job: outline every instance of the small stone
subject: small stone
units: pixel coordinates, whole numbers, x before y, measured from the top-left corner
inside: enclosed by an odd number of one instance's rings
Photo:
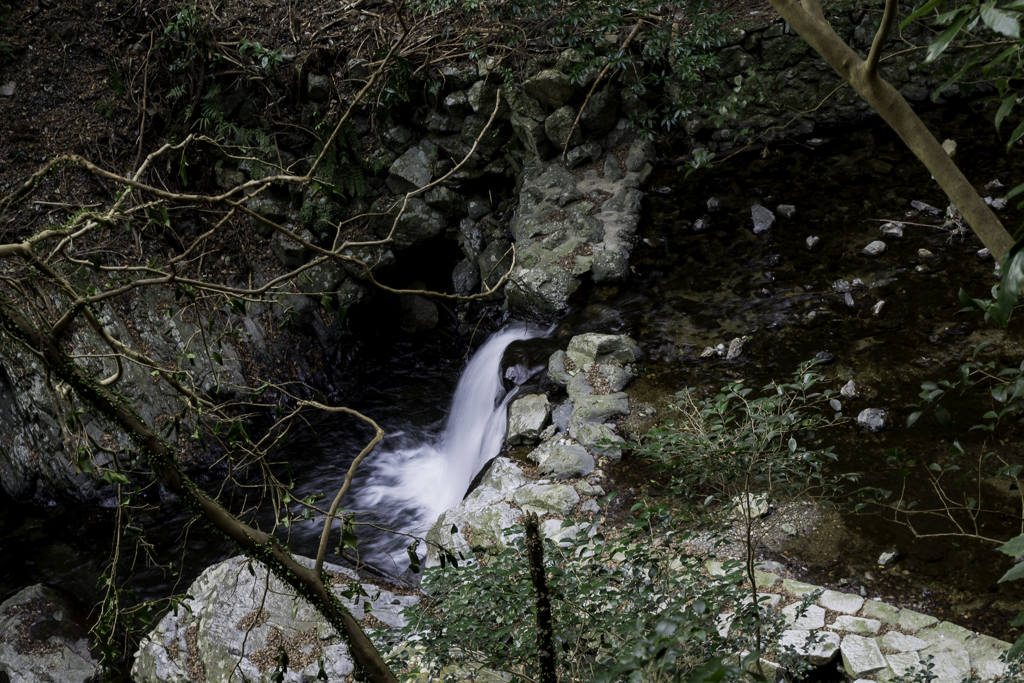
[[[780,648],[791,649],[800,657],[804,659],[810,664],[817,666],[826,664],[832,660],[839,651],[840,641],[838,634],[826,632],[818,632],[813,635],[814,641],[809,643],[813,632],[806,630],[785,630],[779,641]]]
[[[806,238],[806,244],[808,251],[813,250],[817,246],[821,239],[817,236],[810,236]]]
[[[942,142],[942,148],[948,155],[951,158],[955,156],[957,149],[957,143],[951,139],[947,139]]]
[[[747,494],[747,502],[744,504],[743,494],[732,498],[732,503],[737,515],[741,518],[748,516],[756,518],[763,517],[768,514],[769,509],[768,498],[766,494]]]
[[[924,248],[920,248],[917,253],[920,259],[930,259],[934,258],[934,253],[929,250]]]
[[[799,602],[790,605],[782,610],[787,625],[797,629],[804,629],[811,630],[823,628],[825,620],[826,613],[825,609],[815,605],[808,606],[801,616],[797,617],[797,613],[800,606]]]
[[[875,240],[866,246],[862,251],[863,254],[872,257],[878,256],[886,251],[887,247],[883,241],[879,240]]]
[[[859,397],[859,391],[857,386],[853,380],[850,380],[841,388],[840,393],[844,398],[851,400],[855,399]]]
[[[880,300],[876,302],[872,308],[872,316],[879,316],[881,313],[885,305],[885,300]]]
[[[723,207],[719,199],[712,197],[706,201],[707,210],[712,213],[720,211]]]
[[[993,258],[991,253],[988,248],[982,248],[975,254],[979,261],[985,262]]]
[[[849,308],[853,308],[857,305],[851,293],[847,292],[844,296],[844,302]]]
[[[874,433],[878,433],[887,428],[890,424],[890,418],[885,410],[874,408],[868,408],[861,411],[857,418],[857,423],[862,427]]]
[[[987,205],[995,212],[1001,212],[1006,210],[1008,203],[1005,198],[999,198],[985,197],[984,200]]]
[[[832,285],[833,290],[838,293],[845,293],[850,292],[852,288],[850,283],[844,279],[840,279],[835,281]]]
[[[898,558],[899,554],[897,550],[893,550],[891,551],[883,552],[879,557],[877,561],[880,566],[885,566],[893,561]]]
[[[826,351],[822,351],[815,354],[815,359],[821,362],[818,364],[824,366],[829,365],[833,362],[835,358],[834,354]]]
[[[920,201],[915,200],[911,202],[911,207],[922,213],[925,213],[934,216],[940,216],[944,214],[940,209]]]
[[[862,586],[861,585],[859,592],[861,596],[866,598],[868,594],[866,588]]]
[[[790,523],[784,523],[780,525],[780,531],[790,537],[796,537],[798,534],[796,527]]]
[[[328,76],[313,73],[309,73],[307,79],[307,94],[312,101],[317,102],[326,102],[330,96],[332,87],[331,80]]]
[[[899,222],[889,222],[882,225],[880,230],[883,235],[884,236],[891,239],[902,239],[904,232],[904,224]]]
[[[743,339],[738,337],[733,339],[730,343],[726,357],[726,360],[733,360],[741,355],[743,348]]]
[[[848,675],[858,677],[878,671],[887,667],[887,663],[877,644],[874,640],[855,635],[847,635],[842,640],[840,648],[842,653],[843,665]]]
[[[5,97],[3,98],[11,97],[14,93],[16,89],[17,85],[15,81],[10,81],[5,84],[0,86],[0,97]]]
[[[877,634],[882,624],[876,620],[846,615],[840,615],[830,627],[835,630],[844,631],[866,635]]]
[[[709,358],[715,355],[716,351],[715,347],[709,346],[702,351],[699,357],[702,358]]]
[[[796,212],[796,207],[793,205],[788,205],[784,204],[778,206],[777,209],[778,214],[788,219],[792,218]]]
[[[818,586],[813,585],[788,579],[783,581],[783,589],[787,592],[792,594],[798,597],[802,597],[811,593],[821,590]]]
[[[713,226],[709,215],[705,215],[705,216],[694,221],[693,228],[695,232],[701,232],[709,229]]]
[[[579,509],[582,512],[587,513],[591,513],[595,514],[599,512],[600,508],[599,504],[595,501],[591,499],[592,500],[587,500],[580,504]]]
[[[751,216],[754,225],[753,232],[756,234],[760,234],[771,229],[775,221],[775,215],[768,209],[760,204],[756,204],[751,207]]]

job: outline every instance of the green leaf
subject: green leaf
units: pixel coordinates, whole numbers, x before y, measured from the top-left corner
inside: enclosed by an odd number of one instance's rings
[[[1003,100],[995,116],[995,120],[994,121],[997,132],[1003,120],[1010,112],[1016,103],[1016,94],[1011,94]]]
[[[945,0],[929,0],[915,10],[905,19],[901,22],[900,27],[901,29],[905,27],[915,20],[931,12],[939,6],[945,3]]]
[[[1015,558],[1024,557],[1024,533],[1010,540],[996,549]]]
[[[970,14],[966,13],[955,22],[931,41],[926,56],[925,63],[933,61],[947,49],[951,41],[953,40],[970,18]]]
[[[1024,562],[1022,562],[1017,564],[1003,575],[999,580],[999,583],[1016,580],[1024,578]]]
[[[989,2],[982,5],[980,9],[980,15],[983,22],[993,30],[1001,34],[1015,39],[1020,37],[1020,33],[1019,22],[1013,14],[1002,10],[996,7],[994,2]]]
[[[937,405],[935,409],[935,415],[940,424],[950,429],[953,425],[952,420],[948,411],[944,406]]]
[[[1011,661],[1019,657],[1024,650],[1024,635],[1021,635],[1015,642],[1011,648],[1006,654],[1006,660]],[[1024,615],[1023,611],[1021,615]]]
[[[915,411],[908,416],[906,426],[909,427],[913,425],[920,418],[924,411]]]
[[[990,309],[993,319],[1002,327],[1007,327],[1010,315],[1019,298],[1024,280],[1024,238],[1015,244],[1010,250],[1002,265],[1002,279],[994,306]]]

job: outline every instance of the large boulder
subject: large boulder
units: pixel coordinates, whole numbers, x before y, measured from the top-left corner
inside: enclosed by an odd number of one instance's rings
[[[354,669],[347,645],[318,611],[275,575],[269,576],[263,564],[238,556],[206,569],[187,591],[186,607],[169,612],[140,644],[132,670],[134,683],[189,683],[237,680],[271,682],[281,646],[289,654],[289,666],[283,680],[290,683],[317,681],[321,659],[329,680],[344,680]],[[356,576],[344,568],[327,563],[323,567],[332,578],[330,588],[355,619],[362,621],[367,614],[363,603],[372,603],[373,624],[397,629],[405,624],[401,609],[418,601],[418,597],[398,595],[369,584],[360,587],[368,596],[345,597],[359,586]],[[296,557],[306,567],[313,567],[312,559]],[[380,634],[386,633],[386,627],[372,628]]]
[[[89,630],[78,608],[59,591],[37,584],[22,590],[0,605],[0,679],[15,683],[34,683],[42,681],[53,683],[85,683],[93,680],[100,670],[98,658],[93,655]]]
[[[636,361],[637,343],[626,335],[611,335],[595,333],[586,333],[575,337],[570,341],[567,351],[567,355],[574,365],[573,370],[580,369],[593,363],[630,363]]]
[[[430,182],[437,157],[436,145],[428,141],[424,141],[419,144],[411,147],[390,166],[387,182],[388,187],[397,194],[403,194],[423,187]]]
[[[463,558],[470,558],[477,552],[497,551],[506,546],[509,539],[506,532],[521,515],[505,501],[507,494],[490,486],[479,486],[457,506],[442,513],[425,537],[427,551],[423,566],[428,567],[439,565],[443,550]]]
[[[563,484],[554,485],[536,484],[530,484],[517,490],[514,496],[515,502],[527,513],[531,512],[541,515],[552,513],[560,515],[568,515],[580,500],[580,496],[572,486]]]
[[[574,94],[576,89],[566,74],[554,69],[548,69],[540,72],[523,83],[523,88],[527,95],[549,105],[554,108],[559,108],[566,104]]]
[[[395,246],[399,249],[405,249],[439,234],[444,230],[446,223],[444,216],[439,212],[426,204],[424,200],[418,197],[414,197],[408,201],[406,209],[394,229],[393,240]],[[376,229],[377,235],[384,239],[391,231],[401,206],[401,201],[393,206],[382,216],[378,218]]]
[[[506,288],[506,294],[510,306],[545,313],[557,313],[563,311],[568,305],[569,299],[580,285],[580,281],[557,262],[543,261],[530,268],[517,267],[513,273]]]
[[[568,440],[556,437],[542,444],[526,457],[538,464],[538,471],[541,476],[556,479],[567,479],[583,477],[593,471],[595,465],[593,457],[582,447]]]
[[[574,107],[566,105],[558,109],[544,120],[544,129],[547,137],[556,150],[560,151],[565,147],[567,142],[570,147],[576,146],[582,143],[582,132],[576,123],[577,112]]]

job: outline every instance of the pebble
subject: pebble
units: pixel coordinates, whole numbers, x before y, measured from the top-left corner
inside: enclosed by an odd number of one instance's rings
[[[834,361],[835,357],[832,353],[826,351],[822,351],[815,355],[815,359],[821,361],[820,365],[826,365],[830,364]]]
[[[851,308],[854,308],[856,304],[850,292],[845,292],[844,298],[846,305]]]
[[[985,262],[993,258],[991,253],[988,248],[983,248],[978,251],[976,255],[979,261]]]
[[[16,81],[11,81],[1,86],[0,87],[0,97],[10,97],[14,94],[16,87]]]
[[[852,287],[850,283],[843,279],[839,279],[834,282],[832,286],[833,290],[838,293],[846,293],[850,291]]]
[[[841,388],[840,392],[843,397],[847,399],[856,399],[859,395],[859,391],[854,381],[850,380]]]
[[[933,216],[940,216],[944,213],[939,209],[926,203],[916,200],[913,201],[911,201],[911,206],[916,210],[922,213],[926,213]]]
[[[872,308],[872,315],[876,316],[880,315],[885,305],[885,300],[879,300]]]
[[[813,250],[818,243],[820,242],[820,238],[816,236],[809,236],[806,240],[807,250]]]
[[[710,212],[715,212],[720,211],[723,207],[719,199],[713,197],[708,199],[706,203],[707,209]]]
[[[993,211],[1000,212],[1004,211],[1007,207],[1007,200],[1004,198],[999,198],[985,197],[984,199],[985,203],[993,209]]]
[[[880,566],[885,566],[895,560],[899,555],[898,551],[893,550],[891,551],[883,552],[879,557],[877,561]]]
[[[893,239],[903,239],[904,224],[899,222],[890,222],[882,225],[881,228],[881,233],[886,237]]]
[[[922,259],[930,259],[934,258],[934,253],[929,250],[921,247],[918,251],[918,257]]]
[[[885,252],[887,248],[886,244],[880,240],[875,240],[866,246],[862,251],[863,254],[874,257],[879,255]]]
[[[778,206],[777,209],[778,214],[788,219],[793,217],[796,212],[796,207],[793,205],[788,205],[784,204]]]

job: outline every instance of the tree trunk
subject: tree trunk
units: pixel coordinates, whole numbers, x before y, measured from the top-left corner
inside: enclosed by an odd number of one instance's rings
[[[537,514],[531,513],[525,517],[525,542],[532,582],[534,587],[537,617],[537,649],[538,679],[539,683],[557,683],[556,663],[554,650],[553,621],[545,571],[542,539],[539,531]]]
[[[864,61],[833,31],[824,18],[817,0],[804,0],[802,5],[795,0],[769,0],[771,4],[799,35],[830,64],[903,140],[914,154],[921,160],[974,231],[996,259],[1000,260],[1013,245],[1012,237],[992,211],[974,189],[949,156],[898,91],[877,74],[877,64],[881,48],[888,36],[895,13],[896,0],[887,0],[885,15],[874,41],[868,61]]]

